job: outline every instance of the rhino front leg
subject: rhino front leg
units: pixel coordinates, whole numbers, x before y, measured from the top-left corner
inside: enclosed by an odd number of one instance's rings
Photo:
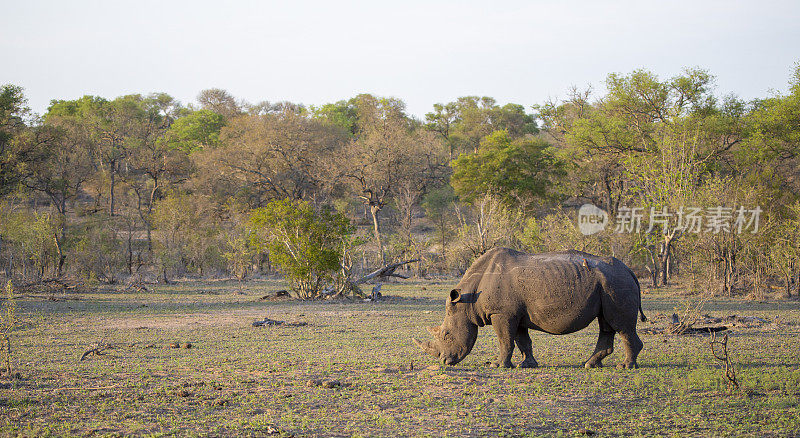
[[[499,348],[497,360],[493,362],[493,366],[507,368],[514,368],[511,360],[514,348],[518,325],[516,318],[510,318],[499,314],[491,315],[491,322],[498,339]]]
[[[532,350],[532,342],[528,332],[528,329],[522,325],[520,325],[515,340],[516,344],[523,356],[523,360],[519,365],[520,368],[535,368],[539,366],[533,355]]]

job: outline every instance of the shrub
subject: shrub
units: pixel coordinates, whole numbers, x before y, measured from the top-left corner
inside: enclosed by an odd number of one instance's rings
[[[201,275],[213,268],[222,268],[227,264],[220,250],[224,244],[221,231],[214,215],[198,196],[177,192],[173,192],[157,203],[151,216],[154,229],[154,247],[157,267],[165,279],[169,271],[178,274],[190,271]]]
[[[76,233],[78,237],[74,245],[74,261],[78,273],[82,278],[93,279],[99,279],[111,285],[117,281],[116,275],[124,268],[124,255],[121,250],[122,244],[118,237],[118,230],[112,220],[104,219],[105,220],[86,221]]]
[[[23,277],[30,278],[43,278],[47,267],[56,267],[58,254],[54,239],[59,230],[52,217],[46,213],[31,213],[24,211],[15,211],[5,205],[0,205],[0,239],[3,243],[6,256],[22,268]],[[7,272],[7,276],[12,276],[13,272]]]
[[[283,273],[297,297],[301,299],[311,299],[318,298],[324,286],[335,280],[341,268],[342,258],[351,241],[347,238],[354,230],[347,218],[329,208],[315,209],[308,202],[286,199],[271,202],[264,207],[253,211],[250,220],[256,232],[252,235],[251,244],[256,248],[268,250],[272,261]]]

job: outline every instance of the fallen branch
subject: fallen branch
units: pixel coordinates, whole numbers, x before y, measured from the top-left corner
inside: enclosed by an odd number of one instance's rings
[[[687,335],[707,333],[714,333],[728,330],[728,326],[718,326],[702,327],[670,326],[670,333],[678,335]]]
[[[420,259],[413,259],[387,265],[372,272],[356,280],[346,279],[346,289],[353,290],[361,293],[360,288],[357,286],[376,278],[385,278],[394,277],[406,279],[409,277],[395,273],[398,268],[407,264],[418,262]],[[336,285],[332,285],[323,290],[320,294],[323,296],[329,296],[341,293],[341,288]],[[374,298],[374,292],[371,297]]]
[[[99,355],[103,355],[103,349],[99,348],[94,348],[84,352],[80,357],[79,361],[81,362],[85,360],[88,356],[92,354]]]
[[[130,292],[143,293],[147,293],[151,292],[149,288],[142,282],[140,283],[134,283],[129,285],[125,287],[124,292]]]
[[[308,325],[308,323],[303,321],[295,322],[288,322],[277,320],[273,320],[267,317],[262,320],[253,321],[252,325],[253,327],[274,326],[281,325],[289,327],[300,327]]]
[[[385,266],[370,273],[352,282],[357,285],[371,280],[374,278],[383,278],[396,277],[406,279],[409,277],[394,273],[396,269],[401,266],[419,261],[419,259],[414,259],[395,263]]]
[[[88,350],[83,353],[80,357],[79,362],[84,361],[88,356],[93,354],[99,356],[104,355],[105,350],[111,349],[115,348],[111,345],[107,344],[102,344]]]

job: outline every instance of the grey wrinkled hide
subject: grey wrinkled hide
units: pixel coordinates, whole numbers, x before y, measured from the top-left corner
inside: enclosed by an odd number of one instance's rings
[[[488,252],[475,261],[448,296],[445,319],[441,326],[428,328],[435,337],[435,341],[421,341],[414,339],[415,344],[447,365],[454,365],[463,359],[471,350],[477,338],[478,328],[492,324],[498,337],[499,351],[495,366],[512,367],[511,359],[515,343],[523,355],[522,367],[534,367],[538,365],[533,356],[528,328],[558,335],[572,333],[584,328],[597,318],[600,331],[595,351],[584,365],[588,368],[602,366],[602,359],[612,353],[615,332],[619,334],[625,350],[625,358],[619,366],[625,368],[638,368],[636,360],[643,345],[636,333],[637,314],[641,314],[642,321],[646,320],[641,308],[640,288],[635,276],[625,264],[615,258],[604,258],[577,251],[536,254],[528,254],[505,248],[497,248]]]

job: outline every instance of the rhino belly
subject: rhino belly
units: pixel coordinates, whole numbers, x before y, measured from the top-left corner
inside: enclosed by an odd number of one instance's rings
[[[577,263],[567,257],[549,258],[531,257],[527,262],[510,270],[503,286],[524,305],[523,322],[530,328],[553,334],[566,334],[586,328],[600,313],[601,305],[601,290],[598,275],[587,265]]]
[[[559,289],[549,294],[541,293],[526,303],[527,317],[526,325],[530,328],[553,334],[566,334],[575,332],[587,327],[601,312],[601,298],[594,288],[581,285],[583,287]]]

